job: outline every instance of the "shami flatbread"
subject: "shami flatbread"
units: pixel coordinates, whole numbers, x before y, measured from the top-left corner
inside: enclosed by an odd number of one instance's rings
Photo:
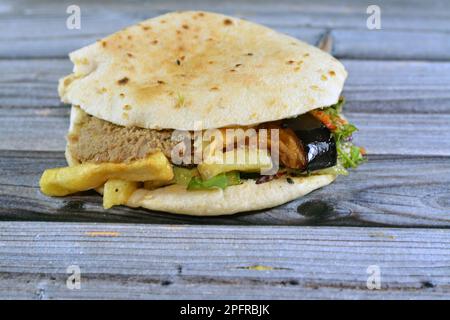
[[[233,125],[249,125],[292,117],[320,107],[331,105],[338,101],[347,74],[342,64],[330,55],[299,40],[254,23],[214,13],[188,11],[171,13],[147,20],[122,30],[95,43],[71,53],[70,58],[74,64],[74,73],[62,79],[59,85],[59,93],[64,102],[79,106],[93,116],[124,126],[138,126],[143,128],[193,130],[200,125],[203,129],[227,127]]]

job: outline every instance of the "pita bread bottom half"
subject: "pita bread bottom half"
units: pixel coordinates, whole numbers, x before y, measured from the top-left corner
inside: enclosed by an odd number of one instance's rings
[[[152,210],[181,214],[200,216],[228,215],[240,212],[258,210],[277,206],[293,200],[329,184],[335,179],[335,175],[315,175],[306,177],[291,177],[293,183],[288,183],[286,178],[277,179],[261,184],[256,184],[254,180],[245,180],[242,184],[228,187],[224,190],[220,189],[195,191],[188,191],[185,186],[177,185],[172,185],[152,190],[140,189],[136,190],[129,199],[127,205],[131,207],[140,207]]]

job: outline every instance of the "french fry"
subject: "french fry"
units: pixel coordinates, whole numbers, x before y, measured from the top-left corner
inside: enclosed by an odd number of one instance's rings
[[[134,191],[138,189],[139,185],[139,182],[121,180],[119,179],[111,179],[106,182],[104,186],[103,197],[103,205],[104,209],[108,209],[112,207],[112,206],[126,204],[128,199]]]
[[[221,173],[224,173],[232,171],[257,172],[263,169],[270,169],[272,166],[272,162],[271,158],[265,150],[259,150],[244,148],[246,149],[237,149],[226,152],[207,159],[198,165],[198,170],[203,179],[207,180]]]
[[[73,193],[93,189],[103,185],[108,179],[119,179],[127,181],[171,180],[173,176],[172,166],[162,152],[156,152],[145,159],[139,160],[129,163],[103,163],[99,164],[87,163],[69,167],[49,169],[44,172],[40,180],[40,188],[43,193],[50,196],[64,196]]]

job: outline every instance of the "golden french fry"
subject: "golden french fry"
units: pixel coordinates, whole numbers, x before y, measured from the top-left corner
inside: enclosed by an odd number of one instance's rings
[[[201,163],[197,167],[200,174],[205,181],[221,173],[224,173],[232,171],[253,172],[257,172],[263,169],[270,169],[272,166],[272,160],[266,150],[246,149],[237,149],[222,153],[217,154]]]
[[[40,180],[40,187],[42,192],[47,195],[54,196],[63,196],[77,192],[96,188],[102,185],[109,179],[119,179],[127,181],[171,180],[173,177],[173,170],[171,164],[162,152],[157,152],[144,159],[135,161],[130,163],[102,163],[100,164],[86,163],[70,167],[49,169],[44,172]]]
[[[139,182],[121,180],[119,179],[110,179],[105,183],[103,193],[103,206],[106,210],[112,207],[112,206],[126,204],[128,199],[134,191],[138,189],[139,185]]]

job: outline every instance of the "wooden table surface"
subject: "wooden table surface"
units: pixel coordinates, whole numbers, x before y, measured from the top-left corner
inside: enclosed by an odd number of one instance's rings
[[[81,7],[81,30],[66,29],[67,4],[59,1],[23,1],[3,0],[0,4],[0,237],[0,298],[58,299],[69,298],[276,299],[343,298],[391,299],[395,298],[450,299],[450,3],[446,1],[376,1],[381,9],[381,30],[369,30],[366,26],[368,1],[297,1],[291,0],[257,1],[109,1],[105,2],[75,1]],[[65,134],[68,128],[69,106],[59,103],[56,80],[72,70],[67,53],[128,25],[171,10],[200,9],[225,13],[261,23],[316,45],[328,38],[332,53],[344,63],[350,75],[344,89],[347,117],[360,128],[355,142],[366,147],[370,161],[331,185],[285,205],[267,210],[225,217],[197,218],[119,207],[104,212],[99,195],[91,193],[63,198],[47,198],[39,192],[38,181],[43,169],[64,165]],[[81,273],[81,289],[69,290],[66,285],[68,266],[79,266]],[[378,266],[381,277],[381,290],[367,289],[370,266]]]

